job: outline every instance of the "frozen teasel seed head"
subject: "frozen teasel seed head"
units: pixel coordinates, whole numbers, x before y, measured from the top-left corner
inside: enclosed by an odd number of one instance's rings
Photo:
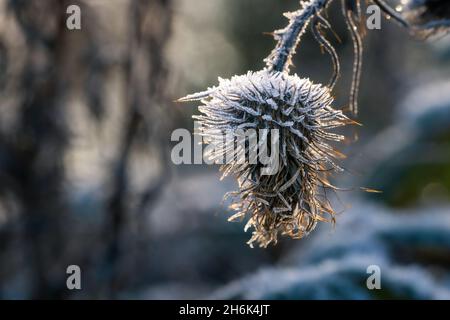
[[[253,234],[248,243],[252,246],[254,241],[264,248],[271,243],[276,243],[279,235],[285,235],[295,238],[302,238],[315,228],[317,221],[334,221],[334,212],[326,196],[327,190],[335,188],[328,182],[329,174],[342,170],[335,161],[341,155],[329,143],[342,141],[345,137],[332,131],[336,128],[341,127],[352,122],[346,115],[332,107],[333,98],[328,87],[313,83],[308,79],[303,79],[295,75],[265,69],[226,79],[219,79],[219,85],[202,92],[186,96],[179,101],[202,101],[198,109],[201,114],[193,117],[201,123],[199,132],[206,144],[214,144],[213,152],[208,155],[215,159],[227,159],[221,168],[224,176],[231,175],[237,179],[239,190],[228,193],[232,200],[231,208],[237,212],[228,220],[248,220],[245,229],[253,229]],[[261,170],[268,166],[260,161],[262,151],[267,155],[268,149],[277,156],[270,164],[277,164],[270,173]],[[227,152],[235,148],[239,139],[244,139],[244,148],[238,149],[231,158]],[[252,134],[256,135],[256,144],[252,143]],[[232,136],[234,139],[221,139],[225,136]],[[251,134],[245,134],[247,129]]]

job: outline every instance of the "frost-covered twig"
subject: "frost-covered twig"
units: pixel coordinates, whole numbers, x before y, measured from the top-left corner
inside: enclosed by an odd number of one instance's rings
[[[278,42],[275,48],[265,60],[267,66],[269,70],[280,71],[284,71],[288,72],[291,62],[291,58],[294,53],[302,35],[306,30],[309,24],[313,18],[326,8],[328,4],[332,2],[332,0],[310,0],[309,2],[302,2],[303,8],[293,12],[283,14],[290,20],[288,26],[283,29],[278,30],[274,32],[274,37]]]
[[[362,69],[363,47],[362,37],[361,37],[358,26],[358,22],[361,18],[361,9],[359,1],[357,1],[354,3],[350,3],[346,0],[342,0],[342,12],[345,19],[346,24],[351,36],[354,49],[354,57],[353,72],[350,92],[349,97],[349,106],[353,114],[357,114],[358,110],[358,97],[361,74]]]
[[[311,31],[317,42],[327,51],[331,58],[333,66],[333,74],[329,82],[328,87],[331,89],[333,89],[339,77],[340,73],[340,65],[339,58],[334,47],[325,37],[322,33],[322,27],[324,27],[331,30],[332,28],[328,21],[321,16],[322,15],[317,15],[314,19],[311,25]]]

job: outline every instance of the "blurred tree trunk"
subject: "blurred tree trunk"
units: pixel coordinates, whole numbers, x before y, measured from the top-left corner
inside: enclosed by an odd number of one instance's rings
[[[67,141],[63,102],[67,87],[64,68],[66,64],[67,32],[65,25],[65,12],[64,1],[52,0],[43,5],[37,3],[42,1],[11,1],[10,6],[25,37],[26,43],[26,62],[19,80],[20,104],[17,129],[8,139],[8,154],[10,161],[7,171],[14,184],[16,196],[20,203],[22,219],[22,236],[25,253],[24,259],[30,272],[32,298],[62,298],[65,288],[65,266],[61,263],[64,250],[64,227],[62,223],[63,215],[69,212],[63,190],[64,167],[62,163]]]
[[[168,174],[167,144],[170,118],[166,113],[170,100],[168,94],[168,68],[164,52],[170,37],[172,21],[172,0],[127,0],[126,24],[128,44],[124,53],[120,50],[121,44],[102,42],[103,32],[100,11],[110,4],[107,0],[97,8],[87,0],[4,0],[0,5],[7,5],[7,27],[18,34],[7,41],[0,36],[0,78],[1,102],[9,97],[15,116],[0,120],[0,210],[8,215],[5,223],[0,220],[0,295],[17,294],[14,288],[5,287],[11,283],[15,286],[22,283],[30,290],[26,293],[20,292],[19,297],[42,298],[62,298],[80,294],[84,297],[116,297],[123,291],[140,282],[140,274],[145,271],[144,261],[148,262],[148,236],[144,218],[162,190]],[[112,129],[119,131],[118,141],[112,141],[117,149],[112,160],[106,189],[99,191],[94,200],[99,209],[89,212],[90,216],[105,214],[105,225],[93,226],[79,218],[78,205],[80,200],[71,187],[69,177],[73,168],[65,160],[73,149],[71,101],[83,102],[88,111],[82,120],[93,124],[95,130],[106,124],[107,98],[121,98],[120,93],[110,93],[107,89],[115,70],[123,77],[126,96],[119,108],[123,109],[123,124]],[[75,263],[81,267],[83,288],[82,293],[66,290],[66,267]],[[67,5],[80,5],[82,14],[82,30],[71,31],[66,28]],[[154,175],[142,174],[144,184],[138,188],[132,184],[143,169],[137,157],[151,158],[159,163]],[[90,241],[76,236],[80,234],[91,236]],[[18,50],[24,58],[15,59]],[[120,49],[113,52],[108,44]]]
[[[129,11],[129,43],[127,56],[125,62],[125,70],[127,87],[126,106],[126,120],[113,173],[113,188],[109,202],[109,223],[106,227],[109,243],[106,264],[112,266],[110,277],[110,296],[114,298],[127,282],[129,282],[134,273],[131,265],[122,265],[126,261],[130,261],[129,257],[124,261],[123,256],[130,253],[130,245],[143,229],[130,231],[130,219],[138,220],[137,225],[140,225],[140,215],[153,200],[162,188],[167,165],[166,159],[161,160],[163,169],[159,174],[157,181],[150,181],[147,187],[138,194],[137,199],[133,199],[134,191],[130,189],[130,172],[135,164],[131,156],[136,149],[144,149],[147,153],[151,153],[151,147],[160,150],[160,154],[167,154],[163,150],[165,141],[168,136],[164,130],[164,120],[154,117],[160,113],[157,109],[167,104],[167,64],[164,57],[164,50],[170,37],[172,19],[171,0],[136,0],[130,2]],[[132,201],[135,205],[131,206]]]

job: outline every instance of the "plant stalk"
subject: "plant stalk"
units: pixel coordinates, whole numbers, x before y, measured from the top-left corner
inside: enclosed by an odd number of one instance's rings
[[[269,70],[289,72],[289,68],[291,64],[291,59],[300,41],[301,37],[306,30],[311,20],[332,2],[332,0],[311,0],[303,3],[303,8],[296,11],[285,14],[290,20],[288,25],[283,29],[278,30],[274,32],[274,37],[278,42],[275,48],[265,60],[267,66]]]

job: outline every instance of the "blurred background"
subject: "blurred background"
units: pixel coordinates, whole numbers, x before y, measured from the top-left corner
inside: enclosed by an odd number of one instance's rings
[[[251,234],[243,231],[244,224],[226,222],[230,212],[221,202],[224,194],[236,187],[232,179],[219,180],[218,166],[171,164],[171,132],[178,127],[193,131],[192,115],[197,113],[195,104],[180,105],[172,102],[180,97],[216,84],[218,76],[225,78],[263,68],[263,60],[275,45],[273,37],[263,34],[285,26],[283,12],[298,9],[298,0],[0,0],[0,298],[5,299],[118,299],[248,299],[376,299],[381,298],[450,299],[450,37],[424,42],[416,40],[398,25],[383,19],[381,29],[366,32],[358,122],[364,125],[347,129],[347,142],[339,147],[348,157],[343,163],[347,173],[335,177],[334,184],[345,189],[334,200],[338,214],[336,226],[321,224],[306,240],[283,239],[276,247],[250,249],[246,244]],[[327,10],[340,41],[330,33],[329,38],[336,46],[344,69],[335,92],[336,108],[346,107],[352,70],[353,48],[337,2]],[[307,33],[295,58],[295,73],[326,84],[332,72],[330,60]],[[66,267],[75,264],[81,267],[82,290],[66,289]],[[82,30],[66,29],[66,7],[72,4],[80,5]],[[381,270],[381,290],[367,290],[367,266],[376,264]],[[360,187],[375,189],[382,193],[365,193]]]

